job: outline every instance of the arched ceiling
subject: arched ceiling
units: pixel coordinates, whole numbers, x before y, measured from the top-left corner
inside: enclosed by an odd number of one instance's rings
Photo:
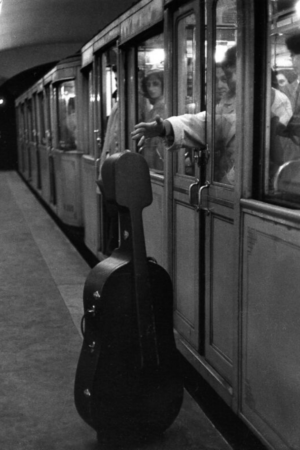
[[[0,85],[19,74],[32,68],[48,64],[54,61],[58,61],[75,53],[100,30],[136,2],[132,0],[0,0],[1,7],[0,22]]]

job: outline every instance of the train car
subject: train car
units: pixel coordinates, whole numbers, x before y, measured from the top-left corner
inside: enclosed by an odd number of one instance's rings
[[[83,143],[83,110],[77,106],[83,104],[82,95],[81,64],[80,54],[65,59],[59,63],[27,91],[20,96],[16,101],[18,125],[20,170],[24,177],[39,194],[65,224],[76,227],[83,227],[83,211],[81,191],[81,162]]]
[[[299,302],[300,286],[298,272],[300,268],[299,161],[299,130],[297,122],[298,60],[300,53],[300,8],[297,0],[181,0],[141,0],[95,36],[81,50],[81,84],[77,105],[82,114],[76,119],[82,134],[81,157],[81,171],[74,168],[77,163],[63,160],[71,154],[63,148],[57,148],[52,172],[56,182],[57,205],[65,193],[57,181],[67,179],[82,200],[82,217],[86,244],[100,260],[109,254],[109,213],[96,183],[101,163],[107,153],[126,150],[142,152],[149,165],[154,202],[143,213],[148,256],[154,257],[171,274],[174,288],[174,323],[178,350],[224,401],[254,432],[268,448],[275,450],[300,448],[298,425],[300,405],[300,359],[298,350],[300,309]],[[29,91],[18,99],[19,146],[20,170],[39,189],[37,162],[33,163],[36,152],[25,129],[30,129],[33,92]],[[163,118],[172,117],[173,141],[168,137],[149,138],[141,151],[130,136],[136,123],[153,121],[157,114]],[[57,103],[60,91],[54,86]]]

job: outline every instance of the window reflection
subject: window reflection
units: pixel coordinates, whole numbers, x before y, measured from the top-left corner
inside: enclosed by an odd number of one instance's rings
[[[145,41],[138,46],[138,122],[152,122],[158,115],[162,118],[166,117],[164,97],[164,62],[163,35],[161,34]],[[151,170],[159,173],[163,173],[164,163],[164,144],[162,138],[156,137],[147,140],[141,152],[145,158]]]
[[[235,140],[236,118],[236,16],[236,0],[219,0],[216,9],[216,32],[215,55],[215,82],[214,86],[215,112],[214,143],[214,181],[229,185],[233,185],[235,181],[235,155],[236,147]]]
[[[71,150],[77,148],[77,133],[76,110],[76,105],[75,84],[74,80],[73,80],[60,83],[57,89],[58,89],[58,145],[60,149],[65,150]]]
[[[292,0],[279,1],[271,2],[272,12],[272,21],[270,41],[271,49],[270,88],[269,87],[270,129],[269,145],[266,146],[265,163],[265,192],[268,196],[290,202],[300,202],[300,95],[300,33],[299,29],[300,19],[299,2]]]

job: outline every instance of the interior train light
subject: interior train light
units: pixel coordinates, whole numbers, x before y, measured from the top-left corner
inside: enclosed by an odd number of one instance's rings
[[[300,16],[300,1],[298,0],[295,6],[296,13],[299,18]]]
[[[157,68],[163,66],[163,63],[165,58],[164,49],[158,48],[156,49],[154,49],[148,52],[147,59],[147,64],[149,64],[153,67],[151,68]]]

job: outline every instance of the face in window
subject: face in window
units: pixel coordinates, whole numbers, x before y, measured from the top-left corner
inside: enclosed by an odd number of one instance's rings
[[[282,87],[287,85],[288,83],[288,81],[284,74],[280,73],[276,75],[277,80],[279,87]]]
[[[159,100],[160,100],[163,94],[163,89],[162,82],[159,77],[153,74],[147,77],[145,85],[147,93],[147,97],[149,98],[150,103],[154,104],[155,103]]]
[[[236,94],[236,71],[235,67],[226,67],[225,72],[228,86],[230,95],[233,96]]]

